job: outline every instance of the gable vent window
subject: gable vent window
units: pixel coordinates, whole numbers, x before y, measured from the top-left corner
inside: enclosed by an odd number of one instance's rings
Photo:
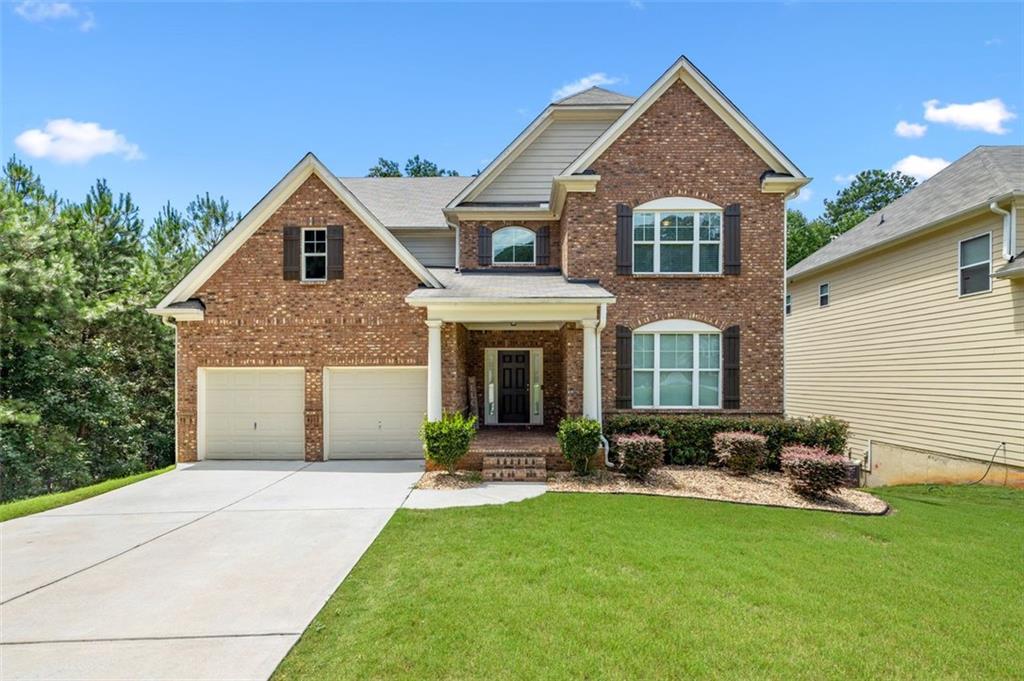
[[[819,285],[819,307],[825,307],[829,305],[830,299],[830,283],[823,283]]]
[[[323,228],[302,229],[302,281],[327,281],[327,230]]]
[[[494,265],[533,265],[535,261],[535,249],[536,235],[534,231],[521,227],[505,227],[494,232],[492,238],[492,260]]]
[[[652,211],[636,209],[633,214],[633,272],[637,274],[684,274],[688,273],[711,274],[721,273],[722,212],[718,210],[689,211],[685,210],[666,210]]]
[[[979,236],[964,240],[959,242],[959,267],[960,295],[964,296],[991,291],[991,234],[984,234]]]

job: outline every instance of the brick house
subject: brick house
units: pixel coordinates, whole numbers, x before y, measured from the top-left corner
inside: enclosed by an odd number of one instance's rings
[[[179,462],[208,458],[301,458],[312,459],[419,456],[418,424],[448,411],[473,410],[493,451],[518,451],[524,432],[550,432],[565,414],[601,418],[620,411],[783,413],[783,305],[785,274],[785,200],[810,181],[686,58],[682,58],[637,99],[595,87],[549,105],[479,176],[466,178],[337,178],[312,153],[303,158],[152,311],[175,325],[177,361],[177,458]]]

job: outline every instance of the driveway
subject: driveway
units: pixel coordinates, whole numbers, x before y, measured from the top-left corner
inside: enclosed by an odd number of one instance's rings
[[[404,500],[422,471],[422,461],[350,461],[306,464],[302,462],[204,462],[179,469],[76,504],[0,524],[0,679],[265,679],[270,673]]]

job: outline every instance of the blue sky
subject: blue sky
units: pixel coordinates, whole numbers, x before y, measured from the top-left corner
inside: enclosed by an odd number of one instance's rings
[[[70,198],[81,198],[97,177],[106,177],[116,191],[130,191],[149,219],[167,200],[181,207],[199,191],[225,195],[236,210],[246,211],[307,151],[312,150],[338,175],[363,175],[379,155],[403,161],[416,153],[468,175],[485,166],[563,87],[590,77],[616,90],[637,96],[681,54],[686,54],[815,182],[793,205],[812,215],[858,170],[903,164],[923,176],[981,144],[1024,144],[1024,7],[1020,4],[663,4],[648,2],[534,4],[329,4],[73,3],[7,2],[0,9],[0,146],[5,158],[14,153],[32,163],[49,187]]]

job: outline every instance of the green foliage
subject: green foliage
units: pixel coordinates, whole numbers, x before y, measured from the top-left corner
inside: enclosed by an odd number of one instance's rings
[[[570,464],[576,474],[582,475],[588,474],[590,463],[601,444],[602,425],[596,420],[585,417],[566,417],[561,420],[558,427],[557,436],[563,456]]]
[[[419,429],[426,459],[432,463],[446,469],[449,474],[454,473],[455,465],[468,451],[470,445],[476,434],[476,416],[466,417],[460,412],[444,413],[439,421],[424,420]]]
[[[787,267],[791,267],[828,243],[832,237],[827,225],[819,219],[808,221],[802,212],[798,210],[788,209],[787,214]]]
[[[863,171],[857,174],[850,185],[838,192],[835,199],[825,201],[825,211],[822,217],[832,234],[838,235],[843,233],[914,188],[917,184],[917,180],[898,171],[887,171],[874,169]]]
[[[367,177],[401,177],[402,175],[399,165],[397,162],[379,157],[377,163],[368,170]]]
[[[663,464],[664,459],[664,443],[660,437],[652,435],[631,434],[617,437],[614,441],[615,450],[619,463],[617,468],[629,478],[645,481],[651,470]]]
[[[767,438],[763,435],[748,432],[736,431],[717,432],[713,439],[715,455],[718,461],[733,473],[740,475],[749,475],[764,466],[767,456]]]
[[[614,415],[608,420],[606,431],[610,435],[637,433],[657,435],[664,440],[667,463],[685,465],[703,465],[710,462],[714,449],[713,439],[716,433],[727,431],[747,431],[765,436],[768,451],[766,467],[778,470],[778,458],[783,446],[790,444],[802,444],[821,447],[836,455],[845,452],[848,427],[846,423],[832,417],[809,419],[791,419],[760,417],[687,415],[654,415],[625,413]]]
[[[809,498],[822,498],[839,489],[845,480],[847,460],[840,456],[833,455],[819,447],[810,447],[803,445],[794,445],[783,448],[780,458],[782,471],[786,474],[794,491]]]
[[[459,176],[457,171],[441,168],[435,163],[426,159],[421,159],[419,155],[416,155],[406,161],[405,168],[405,175],[411,177]],[[368,170],[367,177],[399,177],[403,175],[397,162],[379,157],[377,163]]]

